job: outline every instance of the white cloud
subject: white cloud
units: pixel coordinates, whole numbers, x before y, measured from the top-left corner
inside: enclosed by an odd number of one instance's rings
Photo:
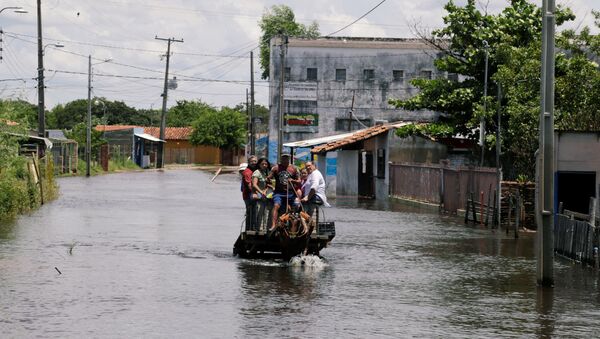
[[[169,92],[169,106],[182,99],[201,99],[218,106],[244,102],[248,84],[222,81],[248,81],[250,77],[248,53],[258,42],[261,33],[257,23],[265,9],[280,2],[271,0],[215,1],[174,0],[170,1],[148,0],[114,0],[92,1],[68,0],[42,0],[44,44],[62,42],[66,47],[57,50],[48,45],[45,56],[46,102],[48,107],[87,97],[87,54],[95,57],[94,62],[111,57],[115,62],[95,65],[94,72],[119,76],[145,77],[152,79],[93,76],[94,94],[114,100],[123,100],[128,104],[139,108],[160,107],[165,61],[160,56],[166,52],[166,42],[155,40],[154,36],[183,38],[185,42],[172,44],[171,74],[176,74],[180,80],[178,89]],[[7,10],[0,14],[0,21],[5,31],[3,46],[3,61],[0,65],[0,79],[22,78],[26,80],[0,82],[0,97],[23,97],[33,103],[37,102],[36,81],[37,74],[36,15],[36,0],[14,0],[28,10],[30,14],[16,14]],[[444,13],[442,0],[397,0],[387,1],[363,19],[336,35],[355,36],[412,37],[411,25],[416,22],[427,28],[441,27]],[[380,0],[351,1],[337,0],[297,0],[286,3],[295,11],[297,20],[305,24],[317,21],[322,34],[328,34],[350,23],[380,2]],[[600,7],[593,0],[559,1],[572,7],[578,19],[568,27],[573,28],[593,25],[593,18],[589,12]],[[268,88],[265,82],[257,82],[256,101],[267,106]],[[504,0],[489,0],[489,11],[498,11],[508,3]],[[216,80],[211,82],[185,81],[185,76]],[[255,79],[259,81],[258,50],[255,50]],[[229,58],[215,55],[241,55],[245,58]],[[133,65],[128,68],[117,64]],[[83,74],[69,74],[64,71]]]

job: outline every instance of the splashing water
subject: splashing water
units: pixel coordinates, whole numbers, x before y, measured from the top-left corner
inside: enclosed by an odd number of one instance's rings
[[[290,259],[288,264],[293,267],[297,266],[301,266],[321,269],[329,265],[324,260],[318,256],[314,255],[299,255]]]

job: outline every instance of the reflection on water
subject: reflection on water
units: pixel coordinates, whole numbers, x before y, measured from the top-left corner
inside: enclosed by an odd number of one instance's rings
[[[314,307],[326,299],[334,278],[334,271],[322,264],[314,266],[289,264],[289,263],[274,263],[270,261],[252,260],[242,260],[238,265],[242,290],[239,312],[243,320],[241,327],[241,337],[259,337],[265,334],[283,334],[290,337],[304,337],[309,333],[318,334],[313,325],[318,322],[319,312],[315,312]]]
[[[396,201],[377,202],[354,199],[336,199],[333,208],[324,210],[326,218],[336,222],[337,235],[330,247],[321,252],[323,259],[316,257],[297,258],[290,263],[273,260],[246,260],[230,256],[244,213],[236,175],[221,175],[211,183],[212,174],[189,170],[131,173],[85,178],[61,178],[61,198],[26,217],[0,227],[0,325],[4,337],[211,337],[224,338],[289,337],[431,337],[448,338],[483,337],[595,337],[600,330],[600,275],[567,261],[556,260],[554,289],[536,288],[534,235],[527,234],[518,239],[477,226],[466,226],[452,216],[440,216],[435,209],[407,205]]]
[[[553,338],[555,324],[553,312],[554,288],[540,287],[537,289],[536,310],[538,314],[539,329],[537,333],[538,338]]]

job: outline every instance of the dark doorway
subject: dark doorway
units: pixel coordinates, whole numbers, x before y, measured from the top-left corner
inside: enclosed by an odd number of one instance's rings
[[[359,197],[375,198],[374,189],[373,164],[373,153],[368,151],[364,151],[359,153],[358,184],[358,193]]]
[[[563,208],[568,210],[586,214],[589,214],[589,205],[590,197],[595,197],[596,176],[595,172],[557,172],[557,203],[563,202]]]

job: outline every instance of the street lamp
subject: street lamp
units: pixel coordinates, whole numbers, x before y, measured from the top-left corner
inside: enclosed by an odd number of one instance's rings
[[[63,44],[59,43],[53,44],[55,43],[52,43],[44,45],[42,51],[42,55],[45,55],[45,49],[49,46],[51,46],[57,48],[61,48],[66,47]]]
[[[10,9],[14,9],[14,12],[19,14],[28,13],[28,11],[19,6],[8,6],[10,7],[5,7],[1,9],[0,8],[0,13],[5,10]]]
[[[112,61],[111,57],[102,61],[92,64],[91,59],[91,55],[89,55],[88,62],[88,96],[87,119],[86,144],[86,177],[90,177],[90,171],[91,149],[91,92],[92,86],[91,88],[92,72],[92,65],[95,65]]]

